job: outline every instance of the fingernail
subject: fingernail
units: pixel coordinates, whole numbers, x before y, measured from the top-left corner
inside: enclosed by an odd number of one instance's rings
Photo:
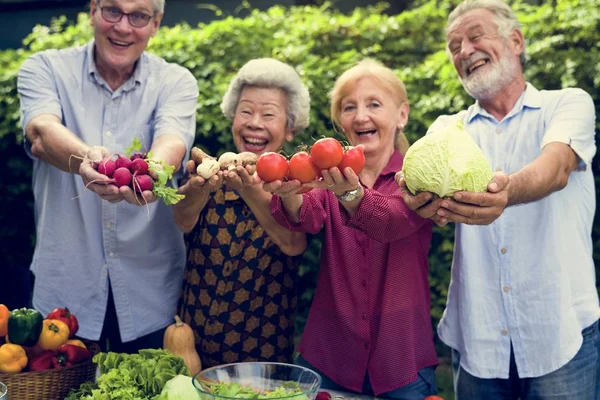
[[[492,182],[489,186],[491,190],[497,190],[498,188],[498,184],[496,182]]]
[[[462,195],[459,193],[457,193],[453,195],[454,199],[459,200],[463,199],[462,198]]]

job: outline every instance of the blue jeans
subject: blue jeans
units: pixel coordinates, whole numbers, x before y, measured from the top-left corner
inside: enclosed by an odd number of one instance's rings
[[[437,394],[437,389],[435,383],[435,366],[424,368],[418,371],[418,376],[416,380],[406,385],[392,391],[378,395],[377,398],[384,398],[404,400],[422,400],[424,397]],[[354,393],[357,393],[337,384],[314,367],[300,355],[296,361],[296,364],[300,365],[319,373],[322,378],[321,388],[324,389]],[[361,394],[371,396],[375,396],[369,380],[368,374],[366,374],[363,384],[362,392],[356,394]]]
[[[557,370],[546,375],[534,378],[519,378],[513,353],[511,348],[510,370],[508,379],[482,379],[469,374],[460,365],[460,354],[454,349],[452,355],[455,394],[456,400],[517,400],[596,400],[600,399],[600,382],[597,382],[597,376],[600,377],[600,335],[598,331],[598,320],[595,323],[582,331],[583,341],[581,348],[572,360]]]

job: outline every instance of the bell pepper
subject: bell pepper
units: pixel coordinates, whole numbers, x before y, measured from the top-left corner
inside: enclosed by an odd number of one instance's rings
[[[88,347],[80,340],[76,339],[69,339],[71,340],[67,340],[66,344],[69,344],[81,347],[85,349]]]
[[[78,321],[74,314],[71,313],[67,307],[63,308],[58,308],[54,309],[51,313],[49,313],[46,319],[57,319],[63,322],[68,326],[70,334],[69,336],[70,338],[74,337],[79,328]]]
[[[29,361],[29,371],[41,371],[51,369],[54,367],[53,360],[56,355],[55,351],[48,350],[44,350],[44,351]]]
[[[26,346],[32,346],[36,344],[39,338],[42,328],[43,315],[35,309],[19,308],[21,309],[16,309],[11,312],[8,321],[8,336],[11,343]]]
[[[7,335],[8,331],[8,320],[10,313],[10,312],[7,306],[3,304],[0,304],[0,337],[3,337]]]
[[[43,319],[43,327],[39,337],[38,343],[41,348],[45,350],[54,350],[56,349],[67,341],[69,336],[69,329],[66,323],[59,320],[51,319]]]
[[[17,373],[23,370],[27,364],[28,359],[25,351],[22,346],[15,344],[9,343],[0,346],[0,372],[5,373]]]
[[[78,364],[91,358],[91,352],[88,350],[75,345],[67,344],[63,344],[56,349],[55,355],[52,361],[54,368],[66,367]]]

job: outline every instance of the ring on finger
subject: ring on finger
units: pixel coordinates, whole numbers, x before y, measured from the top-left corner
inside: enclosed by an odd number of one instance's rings
[[[334,186],[333,182],[332,184],[327,184],[327,187],[330,188]]]

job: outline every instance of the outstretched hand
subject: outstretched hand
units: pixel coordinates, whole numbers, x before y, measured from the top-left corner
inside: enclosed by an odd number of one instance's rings
[[[503,172],[496,172],[493,177],[492,181],[487,188],[487,192],[478,193],[462,191],[454,194],[452,198],[442,199],[440,207],[437,211],[437,215],[449,221],[474,225],[489,225],[501,215],[508,204],[508,187],[510,180],[509,176]]]
[[[417,215],[423,218],[432,219],[437,226],[444,227],[449,221],[448,219],[442,216],[438,215],[438,210],[440,209],[442,201],[436,194],[429,192],[421,192],[414,195],[409,191],[403,176],[402,171],[398,171],[395,175],[395,180],[399,187],[402,194],[403,200],[407,207],[411,210],[415,211]]]

